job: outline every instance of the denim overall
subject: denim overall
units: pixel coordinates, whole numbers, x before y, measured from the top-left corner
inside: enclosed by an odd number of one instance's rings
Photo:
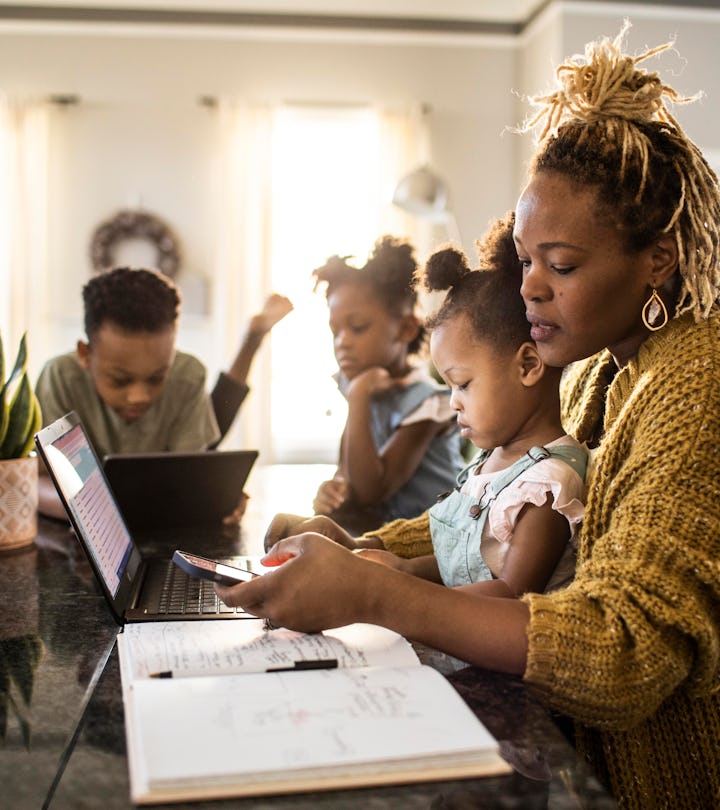
[[[431,537],[440,573],[444,584],[449,587],[468,584],[493,578],[480,552],[481,537],[491,505],[501,491],[524,471],[536,463],[550,457],[561,459],[570,465],[584,480],[587,463],[587,452],[581,448],[567,445],[559,445],[549,448],[534,446],[516,462],[493,478],[488,484],[482,497],[478,500],[460,492],[462,486],[477,467],[487,459],[492,451],[482,450],[473,462],[462,470],[457,477],[457,487],[445,495],[429,510]]]

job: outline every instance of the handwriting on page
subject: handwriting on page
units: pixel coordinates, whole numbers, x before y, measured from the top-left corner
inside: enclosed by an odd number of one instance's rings
[[[221,678],[162,681],[136,681],[133,701],[138,734],[144,754],[148,783],[153,786],[201,781],[216,784],[234,775],[239,782],[265,780],[274,784],[300,769],[362,767],[378,771],[421,756],[428,766],[439,755],[450,755],[452,761],[468,753],[496,746],[493,739],[438,672],[424,667],[337,670],[266,675],[229,676]],[[187,740],[193,737],[208,741],[207,745],[187,746]]]
[[[320,634],[303,634],[283,629],[263,631],[259,622],[250,620],[239,622],[176,622],[135,624],[126,626],[124,636],[134,677],[142,677],[161,672],[172,672],[175,677],[224,673],[263,672],[270,669],[295,666],[297,662],[336,659],[338,667],[362,667],[381,664],[411,665],[418,660],[408,643],[390,631],[367,625],[356,625]]]

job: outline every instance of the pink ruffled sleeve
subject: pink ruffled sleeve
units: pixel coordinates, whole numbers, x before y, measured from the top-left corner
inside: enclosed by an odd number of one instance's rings
[[[584,512],[584,484],[579,475],[564,461],[551,458],[538,463],[523,473],[513,484],[502,491],[493,505],[488,516],[489,528],[494,537],[500,542],[509,544],[520,512],[527,503],[541,507],[546,501],[549,493],[552,493],[552,508],[566,517],[571,528],[571,541],[574,545],[578,526],[582,520]]]

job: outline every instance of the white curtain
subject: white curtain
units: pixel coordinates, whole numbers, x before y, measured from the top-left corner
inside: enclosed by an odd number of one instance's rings
[[[217,252],[213,313],[219,354],[229,362],[236,349],[248,319],[260,306],[271,290],[272,256],[283,253],[277,240],[288,240],[288,235],[273,230],[271,198],[273,123],[276,110],[251,107],[228,101],[220,101],[218,107],[220,139]],[[395,183],[405,174],[428,161],[426,132],[417,106],[404,111],[378,111],[377,217],[378,231],[374,236],[391,233],[410,239],[417,248],[418,257],[422,262],[431,248],[432,226],[404,213],[391,204]],[[287,401],[287,413],[280,418],[282,436],[273,437],[270,402],[277,415],[277,402],[294,399],[272,388],[270,340],[265,340],[250,376],[252,392],[224,443],[225,447],[239,446],[259,448],[263,461],[289,460],[282,455],[292,456],[286,433],[298,433],[297,414],[293,412],[293,401]],[[303,335],[302,313],[293,316],[293,328]],[[340,201],[348,192],[338,176],[339,189],[333,197]],[[317,113],[320,117],[327,108],[318,104]],[[337,437],[333,436],[328,443],[334,448]],[[334,118],[340,114],[336,108],[331,108]],[[311,357],[301,361],[313,365]],[[349,117],[357,112],[350,109]]]
[[[0,307],[0,326],[4,343],[6,364],[12,364],[21,334],[28,331],[30,375],[35,377],[40,365],[39,348],[46,345],[45,334],[46,292],[48,285],[47,224],[49,110],[46,103],[11,100],[0,95],[0,288],[3,292]]]
[[[253,107],[222,99],[218,101],[219,155],[218,227],[216,237],[217,249],[213,296],[213,321],[218,357],[223,358],[222,367],[227,367],[236,353],[249,318],[259,309],[270,291],[269,268],[270,236],[269,209],[271,170],[270,160],[272,115],[270,108]],[[269,380],[269,357],[270,341],[266,340],[254,362],[250,377],[252,390],[224,443],[224,447],[258,447],[267,460],[269,445],[268,403],[269,385],[263,385],[264,380]]]
[[[380,187],[384,204],[382,208],[381,229],[383,233],[390,233],[407,237],[424,258],[429,249],[433,229],[428,222],[405,212],[391,204],[395,187],[402,177],[430,161],[427,130],[419,104],[403,110],[383,110],[379,112],[380,124]]]

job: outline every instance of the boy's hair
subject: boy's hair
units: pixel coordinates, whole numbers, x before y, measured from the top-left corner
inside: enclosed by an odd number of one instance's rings
[[[432,330],[458,315],[466,315],[471,325],[476,342],[487,343],[501,351],[514,351],[524,342],[531,340],[525,305],[520,293],[522,270],[513,239],[514,211],[502,218],[495,221],[482,239],[476,243],[480,264],[477,271],[470,270],[465,254],[456,248],[447,248],[430,255],[423,274],[418,274],[418,280],[429,291],[449,290],[441,306],[426,322],[427,329]]]
[[[315,290],[322,283],[326,284],[325,294],[328,298],[337,288],[345,284],[363,284],[370,290],[388,313],[399,318],[414,310],[417,302],[417,293],[413,283],[417,267],[413,246],[405,241],[386,234],[376,241],[372,252],[366,264],[359,268],[348,263],[349,257],[332,256],[320,267],[315,269],[312,274],[315,278]],[[425,339],[425,329],[421,326],[418,335],[408,346],[408,354],[417,354],[421,349]]]
[[[157,333],[175,325],[179,314],[181,299],[179,291],[169,278],[154,270],[120,267],[94,276],[83,288],[82,293],[84,305],[84,324],[87,337],[91,341],[99,329],[108,322],[125,331]]]
[[[548,170],[562,173],[580,185],[596,187],[603,208],[600,213],[619,230],[629,251],[643,250],[662,234],[672,234],[677,245],[682,283],[677,302],[677,314],[690,310],[698,321],[706,316],[720,296],[720,195],[717,176],[668,110],[665,101],[685,103],[698,97],[682,98],[655,74],[636,67],[637,63],[673,46],[672,41],[633,58],[622,53],[622,41],[629,27],[627,20],[617,38],[612,42],[605,38],[587,44],[584,57],[575,56],[557,68],[558,89],[530,100],[540,110],[521,127],[524,131],[537,128],[538,151],[530,168],[531,174]]]

